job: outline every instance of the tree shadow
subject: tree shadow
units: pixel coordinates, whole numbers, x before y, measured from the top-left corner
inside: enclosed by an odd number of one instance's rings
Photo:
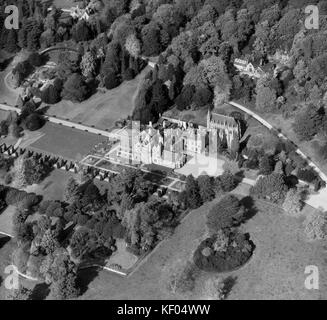
[[[11,239],[10,237],[4,236],[0,236],[0,249],[8,243]]]
[[[247,146],[249,139],[250,141],[251,135],[248,135],[244,140],[240,142],[240,152],[242,152]]]
[[[48,106],[44,106],[41,108],[37,109],[37,112],[41,115],[45,115],[50,108],[50,106],[46,105]]]
[[[37,284],[34,288],[30,298],[32,300],[45,300],[45,298],[49,295],[50,291],[50,285],[49,285],[45,283],[40,283],[42,284]]]
[[[252,197],[248,196],[243,198],[240,201],[241,205],[245,208],[245,212],[244,217],[245,217],[245,221],[249,220],[256,215],[258,211],[256,207],[255,208],[255,203]]]
[[[1,63],[0,61],[0,72],[4,70],[9,66],[13,59],[13,57],[9,57],[11,58],[4,59]],[[1,61],[1,57],[0,55],[0,59]]]
[[[79,289],[80,289],[80,293],[81,295],[85,293],[86,292],[88,288],[90,283],[98,276],[100,269],[99,267],[89,267],[91,268],[79,269],[78,271],[76,284]]]
[[[295,176],[294,175],[290,175],[290,176],[285,177],[285,183],[288,187],[289,188],[295,188],[298,183],[299,183],[299,179]]]
[[[225,297],[229,297],[227,296],[231,293],[232,289],[235,285],[237,281],[237,277],[235,276],[231,276],[227,277],[224,281]]]
[[[242,182],[245,177],[244,172],[243,170],[242,170],[238,172],[234,175],[236,183],[236,184],[235,188]]]

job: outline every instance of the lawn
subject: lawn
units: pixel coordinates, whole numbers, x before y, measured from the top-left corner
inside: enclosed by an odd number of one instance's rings
[[[309,243],[304,240],[303,236],[302,219],[297,220],[286,216],[282,210],[277,209],[266,203],[258,202],[256,204],[258,211],[255,217],[251,219],[244,225],[243,230],[251,234],[251,238],[257,246],[253,256],[249,263],[238,271],[228,274],[237,277],[236,285],[232,291],[229,299],[283,299],[317,299],[326,297],[327,293],[327,281],[326,273],[320,272],[320,291],[310,291],[304,288],[304,282],[307,275],[304,274],[305,267],[311,265],[316,265],[321,271],[326,269],[327,262],[325,258],[325,249],[322,243]],[[304,212],[310,212],[311,208],[307,207]]]
[[[24,190],[28,192],[33,192],[44,197],[44,199],[49,200],[63,200],[64,190],[67,183],[70,177],[76,177],[76,174],[62,170],[56,169],[51,172],[49,176],[44,179],[40,184],[35,184],[31,186],[26,187]]]
[[[122,267],[122,270],[127,270],[133,267],[133,265],[137,262],[138,258],[127,250],[126,247],[126,242],[123,240],[117,240],[116,244],[117,246],[117,251],[113,253],[113,254],[109,259],[107,262],[106,266],[109,267],[113,265],[118,265]]]
[[[123,82],[120,86],[112,90],[108,90],[104,93],[99,92],[95,94],[87,100],[81,103],[74,103],[70,101],[64,100],[56,104],[51,106],[47,112],[48,115],[54,115],[60,118],[68,119],[75,122],[80,122],[86,125],[92,126],[93,125],[97,128],[104,130],[114,128],[116,120],[123,119],[132,114],[134,107],[134,100],[138,90],[140,81],[148,71],[146,67],[134,80]]]
[[[3,232],[4,234],[13,235],[13,225],[12,221],[13,215],[15,211],[16,207],[14,206],[9,206],[1,213],[0,214],[0,232]]]
[[[64,170],[54,169],[48,177],[47,177],[39,184],[26,187],[25,190],[28,192],[33,192],[39,195],[43,195],[44,199],[49,200],[63,200],[64,192],[67,183],[70,177],[74,177],[78,182],[80,178],[79,174],[76,174],[72,172],[68,172]],[[104,193],[108,187],[108,183],[104,181],[100,181],[95,178],[94,182],[99,189],[101,193]]]
[[[236,283],[228,299],[317,299],[325,297],[327,293],[326,280],[326,274],[320,274],[320,291],[307,291],[304,286],[305,277],[304,270],[307,265],[317,265],[320,270],[325,270],[327,262],[324,257],[326,248],[320,243],[308,243],[304,241],[301,221],[287,217],[278,207],[262,202],[255,202],[258,211],[255,216],[246,222],[242,228],[245,231],[250,233],[256,247],[253,257],[245,266],[229,274],[224,274],[224,278],[230,275],[237,277]],[[208,203],[198,209],[191,212],[176,229],[172,237],[160,244],[136,270],[129,277],[125,278],[103,271],[96,275],[90,281],[88,289],[80,299],[203,299],[202,285],[204,280],[216,275],[202,272],[197,280],[195,289],[192,294],[185,296],[174,295],[166,291],[162,282],[162,276],[163,270],[177,259],[188,260],[192,258],[193,252],[205,235],[205,217],[212,203]],[[305,213],[312,209],[307,207]]]
[[[38,152],[42,152],[56,156],[58,156],[74,161],[80,161],[86,155],[87,155],[96,144],[106,140],[104,137],[90,133],[75,129],[47,122],[43,128],[39,130],[41,132],[45,134],[33,143],[29,145],[29,148]]]

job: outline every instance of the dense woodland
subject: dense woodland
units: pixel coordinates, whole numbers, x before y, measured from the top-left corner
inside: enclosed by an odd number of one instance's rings
[[[73,54],[63,51],[60,57],[60,62],[52,75],[53,83],[41,92],[33,87],[32,94],[38,96],[46,103],[56,103],[63,98],[79,102],[89,97],[100,85],[112,90],[123,81],[132,79],[145,67],[145,57],[156,57],[158,64],[143,80],[137,97],[133,118],[142,122],[155,121],[168,109],[175,107],[179,110],[190,109],[211,108],[231,99],[239,99],[252,105],[259,113],[275,113],[294,120],[294,129],[300,140],[310,141],[319,135],[319,143],[315,142],[317,157],[326,159],[326,117],[325,113],[326,87],[325,77],[327,61],[325,33],[327,26],[325,13],[327,5],[326,1],[292,0],[237,0],[233,1],[221,0],[122,0],[84,1],[84,7],[91,2],[93,10],[88,21],[75,19],[62,13],[55,8],[48,12],[46,2],[21,0],[18,4],[21,15],[20,30],[1,30],[0,46],[10,52],[16,52],[23,48],[32,52],[32,56],[18,65],[14,71],[19,84],[43,61],[34,51],[70,40],[77,53]],[[248,77],[242,77],[237,73],[233,64],[235,58],[242,58],[262,64],[269,71],[267,75],[256,81]],[[304,26],[304,7],[309,4],[317,4],[320,10],[320,30],[306,30]],[[273,77],[273,69],[267,60],[277,52],[288,54],[288,60]],[[4,10],[0,10],[0,22],[5,18]]]

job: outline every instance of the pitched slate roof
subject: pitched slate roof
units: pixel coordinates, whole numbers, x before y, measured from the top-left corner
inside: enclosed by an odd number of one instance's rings
[[[222,124],[226,126],[238,126],[237,121],[232,117],[224,115],[217,113],[213,110],[211,113],[211,115],[210,120],[214,122]]]

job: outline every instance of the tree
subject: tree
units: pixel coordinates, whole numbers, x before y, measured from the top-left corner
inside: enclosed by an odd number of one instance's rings
[[[197,107],[203,107],[211,103],[212,102],[213,96],[212,92],[209,88],[203,87],[199,87],[193,96],[193,100]]]
[[[144,26],[141,32],[143,45],[142,47],[142,51],[145,56],[155,56],[161,53],[162,48],[160,40],[160,29],[159,27],[156,23],[152,22],[147,25]]]
[[[67,182],[64,192],[64,201],[69,202],[67,203],[72,203],[77,199],[79,192],[79,185],[76,180],[72,177],[71,176]]]
[[[267,199],[275,203],[277,203],[284,200],[287,191],[287,187],[284,180],[284,176],[280,174],[273,173],[267,176],[260,177],[254,186],[250,189],[250,193],[258,198],[262,198]]]
[[[14,170],[15,174],[14,175],[13,186],[17,188],[18,189],[20,189],[26,186],[27,182],[26,183],[25,170],[25,159],[24,157],[20,157],[16,159],[14,165]]]
[[[61,99],[62,82],[61,79],[57,78],[56,78],[53,83],[53,84],[48,85],[45,89],[41,91],[41,100],[46,103],[49,104],[53,104],[58,103]]]
[[[134,33],[128,36],[125,43],[125,48],[132,57],[137,58],[139,57],[141,50],[141,44],[139,40]]]
[[[14,79],[16,83],[14,84],[17,86],[19,86],[26,77],[32,72],[33,68],[29,62],[30,61],[24,60],[26,61],[19,62],[12,71],[13,74],[15,79]]]
[[[34,67],[40,67],[43,63],[44,61],[41,55],[37,52],[33,52],[29,55],[28,59],[29,63]]]
[[[304,204],[303,199],[304,193],[303,195],[303,190],[298,190],[294,188],[291,188],[287,193],[283,204],[283,208],[286,214],[296,217],[299,216]]]
[[[214,184],[214,180],[213,178],[206,175],[201,175],[197,180],[197,181],[199,188],[200,195],[203,202],[204,203],[210,201],[212,201],[215,197]]]
[[[115,88],[120,85],[120,83],[119,79],[116,74],[114,70],[113,69],[109,69],[106,76],[105,76],[104,80],[104,84],[107,89],[110,90],[114,88]]]
[[[240,170],[239,163],[235,160],[226,160],[223,165],[223,168],[224,172],[229,172],[233,175],[235,175],[240,172]]]
[[[46,230],[42,238],[41,243],[41,247],[45,250],[46,254],[50,254],[54,253],[57,248],[59,248],[60,245],[52,230],[48,229],[49,230]]]
[[[298,136],[300,140],[309,141],[316,135],[320,129],[325,119],[325,114],[323,109],[318,109],[313,105],[309,105],[306,109],[299,113],[295,118],[293,126],[295,132]]]
[[[270,79],[267,77],[263,77],[258,80],[256,88],[256,94],[257,92],[256,101],[256,107],[258,110],[265,111],[271,111],[275,109],[276,109],[277,92],[276,91],[272,86]]]
[[[244,220],[244,210],[237,197],[232,195],[228,195],[221,199],[221,200],[218,204],[214,205],[210,211],[207,217],[207,224],[206,222],[208,228],[211,233],[216,233],[218,230],[238,225]]]
[[[154,83],[152,87],[152,97],[150,105],[150,107],[152,110],[152,114],[154,114],[159,117],[160,114],[167,110],[170,104],[170,101],[168,92],[167,88],[162,81],[158,79]]]
[[[91,39],[92,37],[92,33],[86,21],[84,20],[79,20],[79,22],[73,26],[73,27],[71,31],[73,39],[78,43],[78,42],[87,41]]]
[[[43,31],[41,26],[36,22],[34,20],[33,24],[34,24],[32,28],[28,33],[27,31],[27,46],[28,50],[35,51],[39,49],[40,45],[40,40],[42,32]]]
[[[7,40],[5,47],[8,52],[13,53],[17,52],[18,50],[17,41],[17,37],[16,30],[14,29],[10,29],[8,33]]]
[[[65,99],[74,101],[81,102],[86,99],[89,93],[89,90],[85,83],[83,79],[79,74],[75,73],[71,74],[73,75],[70,75],[64,85],[64,87],[61,96]]]
[[[28,130],[31,131],[35,131],[39,129],[43,126],[45,121],[43,117],[38,113],[33,113],[29,115],[28,115],[25,121],[25,125]]]
[[[197,182],[192,175],[189,175],[186,179],[186,184],[185,189],[187,200],[187,204],[188,208],[193,209],[195,209],[202,205],[202,200],[201,198],[199,186]]]
[[[227,171],[225,171],[221,176],[217,177],[215,183],[215,187],[219,194],[219,191],[228,192],[229,192],[235,189],[237,185],[237,181],[235,177],[231,172]]]
[[[195,87],[192,85],[187,85],[185,86],[184,86],[181,92],[177,97],[175,100],[178,110],[182,111],[190,106],[193,101],[193,96],[195,92]]]
[[[69,254],[66,250],[61,248],[56,250],[52,255],[48,255],[44,261],[41,266],[40,271],[47,283],[51,283],[50,289],[50,293],[52,298],[58,300],[63,300],[72,299],[77,297],[79,293],[76,282],[77,274],[77,269],[75,264],[70,258]]]
[[[95,53],[91,50],[92,51],[88,51],[83,55],[82,60],[80,65],[82,73],[82,74],[84,77],[89,78],[93,77],[95,74],[96,69],[97,65],[97,62]]]
[[[274,163],[273,158],[266,154],[260,159],[259,164],[259,166],[260,174],[264,175],[268,175],[272,173],[274,169]]]
[[[47,162],[42,162],[38,160],[34,157],[20,156],[22,157],[17,158],[15,162],[15,171],[13,183],[14,186],[19,189],[27,185],[31,185],[35,183],[38,183],[50,172],[51,168]]]

